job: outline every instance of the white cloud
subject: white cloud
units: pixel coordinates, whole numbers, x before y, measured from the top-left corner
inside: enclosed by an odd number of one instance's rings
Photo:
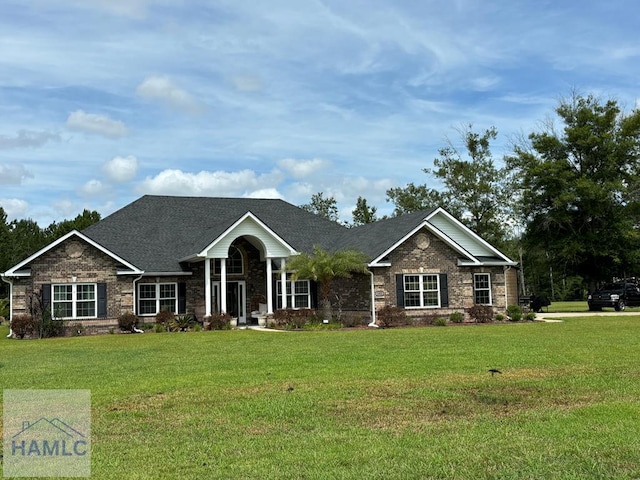
[[[79,190],[79,194],[85,197],[91,197],[98,196],[104,193],[108,189],[100,180],[92,179],[85,183]]]
[[[9,165],[0,163],[0,185],[21,185],[25,179],[29,178],[33,178],[33,174],[26,169],[23,165],[17,164],[13,164]]]
[[[129,132],[127,128],[123,122],[111,119],[106,115],[87,113],[82,110],[76,110],[70,114],[67,120],[66,125],[69,129],[86,133],[100,135],[114,139],[126,136]]]
[[[60,134],[43,131],[19,130],[15,136],[0,135],[0,149],[25,148],[29,147],[33,148],[42,146],[49,141],[60,141]]]
[[[124,183],[133,180],[138,170],[138,162],[136,156],[130,155],[125,157],[117,156],[113,158],[104,164],[102,169],[109,179],[117,183]]]
[[[258,176],[254,171],[246,170],[235,172],[218,171],[214,172],[202,171],[196,174],[180,171],[182,170],[169,169],[161,172],[155,177],[145,179],[138,188],[141,192],[152,194],[185,195],[201,196],[205,195],[229,197],[241,195],[246,195],[250,192],[270,187],[263,184],[268,180],[268,176]]]
[[[283,159],[278,162],[279,167],[284,170],[295,178],[305,178],[323,169],[331,167],[331,162],[326,160],[316,158],[316,159],[307,160]]]
[[[263,189],[256,190],[244,196],[247,198],[270,199],[284,199],[283,195],[275,188],[269,188]]]
[[[141,97],[158,101],[170,107],[187,113],[196,114],[203,113],[205,109],[204,105],[195,99],[186,91],[179,87],[167,76],[152,76],[147,78],[137,87],[136,92]]]
[[[5,199],[0,199],[0,205],[4,210],[7,216],[7,220],[12,220],[24,217],[29,210],[29,205],[26,201],[19,199],[11,198],[13,199]]]

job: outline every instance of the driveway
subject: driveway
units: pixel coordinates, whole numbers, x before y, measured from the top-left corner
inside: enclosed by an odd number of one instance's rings
[[[617,312],[613,310],[609,311],[592,312],[590,311],[580,312],[572,312],[550,313],[542,312],[536,314],[536,321],[559,321],[557,319],[579,317],[596,317],[600,316],[604,317],[611,316],[640,316],[640,312]]]

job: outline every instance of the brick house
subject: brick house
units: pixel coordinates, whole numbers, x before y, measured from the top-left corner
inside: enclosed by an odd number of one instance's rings
[[[357,249],[369,256],[369,274],[335,281],[333,302],[344,312],[361,316],[366,322],[375,322],[377,309],[389,304],[403,307],[409,315],[442,314],[465,310],[476,304],[492,305],[497,312],[518,301],[516,263],[477,235],[443,209],[408,214],[350,229],[319,217],[281,200],[151,196],[144,196],[81,232],[73,231],[42,249],[2,274],[2,280],[10,285],[11,315],[29,312],[34,293],[59,318],[103,329],[117,324],[117,316],[131,311],[146,321],[153,321],[160,310],[167,309],[179,314],[191,314],[201,321],[215,312],[228,312],[242,324],[284,308],[317,308],[318,286],[303,278],[293,282],[286,270],[287,258],[302,252],[311,252],[316,245],[326,250]]]

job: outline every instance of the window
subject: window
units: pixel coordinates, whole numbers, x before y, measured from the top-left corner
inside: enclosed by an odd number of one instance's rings
[[[475,304],[484,305],[492,305],[491,295],[491,291],[490,274],[486,273],[478,273],[474,275],[474,296]]]
[[[138,290],[138,314],[143,315],[154,315],[163,310],[177,313],[177,283],[159,283],[157,284],[140,284]]]
[[[229,255],[226,261],[226,273],[229,275],[242,275],[244,271],[244,265],[242,252],[235,246],[231,246],[229,249]],[[214,275],[221,275],[221,263],[220,259],[214,259]]]
[[[296,309],[311,308],[311,289],[309,280],[298,280],[294,282],[290,281],[286,281],[286,285],[287,307]],[[282,281],[277,281],[277,307],[282,309]]]
[[[53,295],[52,302],[52,313],[55,318],[92,318],[96,317],[97,305],[96,284],[61,284],[52,286]]]
[[[404,295],[404,305],[408,308],[419,308],[440,307],[440,296],[439,275],[435,274],[421,275],[405,275],[403,279]]]

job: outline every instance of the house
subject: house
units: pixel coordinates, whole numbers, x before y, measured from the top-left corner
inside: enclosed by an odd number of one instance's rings
[[[200,321],[212,313],[226,312],[246,323],[256,309],[271,314],[279,308],[317,308],[317,284],[301,278],[293,282],[286,270],[287,259],[301,252],[311,252],[315,245],[327,250],[358,249],[369,257],[368,274],[336,280],[333,290],[341,310],[375,323],[375,311],[388,304],[400,306],[410,315],[443,314],[465,310],[476,304],[491,305],[497,311],[517,302],[516,263],[477,235],[442,208],[404,215],[350,229],[280,200],[270,199],[144,196],[81,232],[73,231],[55,241],[2,274],[2,279],[10,285],[12,315],[29,312],[34,295],[59,318],[92,326],[117,325],[117,316],[130,311],[149,322],[163,309],[193,315]]]

